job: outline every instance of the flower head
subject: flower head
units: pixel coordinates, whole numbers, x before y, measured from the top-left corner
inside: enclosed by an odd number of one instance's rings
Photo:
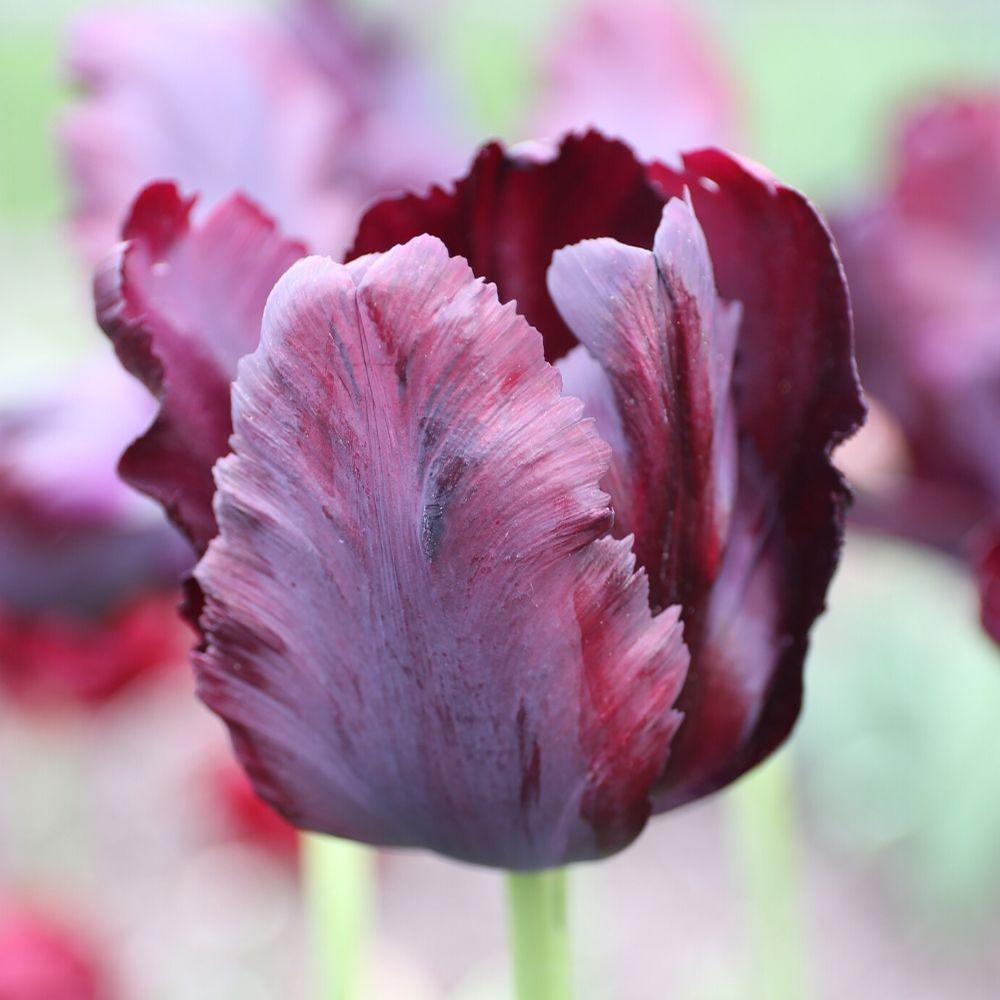
[[[6,693],[34,703],[99,702],[111,697],[138,675],[182,660],[189,642],[174,613],[178,579],[190,562],[190,553],[153,504],[122,484],[114,472],[120,449],[149,419],[152,403],[110,358],[100,357],[41,397],[8,406],[0,415],[0,679]]]
[[[884,490],[868,495],[862,491],[859,513],[877,525],[959,554],[967,550],[973,530],[997,517],[1000,504],[1000,269],[1000,95],[939,101],[907,119],[894,152],[893,175],[888,189],[868,206],[838,226],[857,318],[859,363],[865,386],[901,430],[907,458]]]
[[[786,736],[797,713],[807,637],[836,561],[846,491],[827,454],[860,420],[846,293],[829,236],[805,200],[758,169],[715,150],[687,155],[680,169],[640,162],[627,146],[590,132],[543,151],[486,147],[455,187],[377,204],[363,219],[349,264],[313,257],[297,261],[270,291],[255,338],[263,297],[285,265],[273,226],[225,253],[217,213],[193,228],[175,191],[157,211],[133,215],[130,240],[107,262],[98,281],[99,316],[124,359],[155,358],[168,389],[158,424],[198,477],[182,478],[155,437],[144,441],[159,493],[174,491],[172,509],[205,553],[195,572],[202,646],[195,659],[201,698],[227,721],[239,756],[260,794],[297,825],[379,844],[416,845],[489,866],[536,868],[613,853],[636,837],[650,815],[719,788],[766,755]],[[172,322],[176,302],[196,311],[194,323]],[[172,284],[169,297],[142,294],[153,279]],[[216,456],[214,497],[204,478]],[[189,253],[201,267],[173,267]]]

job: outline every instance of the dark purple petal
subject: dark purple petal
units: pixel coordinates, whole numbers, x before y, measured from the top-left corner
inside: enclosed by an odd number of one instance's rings
[[[305,252],[304,247],[282,237],[271,220],[245,198],[236,195],[219,205],[198,222],[191,222],[194,199],[183,199],[172,184],[154,184],[144,190],[134,205],[123,232],[124,240],[102,264],[94,281],[97,321],[112,341],[122,363],[160,400],[160,410],[150,429],[125,452],[119,469],[126,481],[159,501],[200,552],[214,534],[212,465],[227,451],[231,429],[230,388],[239,358],[257,348],[265,299],[279,276]]]
[[[769,754],[788,734],[801,704],[803,665],[810,627],[824,606],[826,591],[839,555],[848,490],[828,457],[832,448],[855,430],[865,415],[853,359],[850,314],[843,275],[829,233],[807,201],[759,169],[717,150],[686,154],[682,172],[654,164],[650,174],[666,193],[679,198],[687,190],[708,243],[719,296],[743,307],[733,377],[738,443],[738,486],[729,536],[719,574],[711,588],[685,605],[685,635],[692,652],[692,670],[680,701],[688,721],[675,743],[662,785],[659,808],[666,808],[720,787]]]
[[[188,545],[163,521],[114,525],[84,525],[36,517],[8,497],[0,496],[0,609],[26,616],[59,612],[75,617],[98,618],[120,605],[148,593],[172,592],[194,560]]]
[[[63,378],[0,411],[0,687],[3,699],[32,708],[102,704],[137,679],[183,663],[190,644],[190,634],[176,617],[179,577],[193,564],[193,553],[155,505],[122,483],[114,472],[122,447],[147,425],[155,403],[120,367],[105,344],[105,351]]]
[[[380,844],[424,846],[455,857],[500,867],[535,868],[611,853],[631,841],[649,817],[649,790],[661,770],[678,718],[671,708],[688,664],[675,609],[651,616],[644,573],[635,573],[628,544],[605,536],[613,515],[597,483],[608,467],[608,452],[574,399],[562,397],[536,332],[436,240],[427,237],[346,267],[315,257],[296,265],[275,288],[268,305],[261,348],[242,364],[234,390],[234,452],[217,466],[219,534],[195,573],[207,600],[200,622],[207,643],[197,662],[201,696],[229,725],[239,754],[259,793],[297,825]]]
[[[441,238],[451,253],[467,259],[475,274],[496,284],[501,301],[516,301],[518,309],[543,336],[549,360],[563,356],[576,342],[555,308],[546,289],[546,273],[555,249],[593,237],[609,236],[629,245],[650,247],[664,199],[646,178],[646,170],[627,146],[594,133],[566,138],[557,150],[542,153],[536,149],[509,152],[496,143],[482,149],[467,174],[449,191],[434,187],[426,196],[409,195],[375,204],[362,219],[350,257],[383,250],[426,232]]]
[[[538,97],[528,132],[536,136],[555,136],[584,127],[597,127],[607,134],[627,140],[642,157],[673,159],[680,150],[700,147],[709,143],[734,144],[738,134],[736,91],[724,71],[720,54],[714,50],[700,24],[678,5],[658,0],[591,0],[566,13],[550,42],[542,70]]]
[[[921,224],[882,216],[840,225],[838,231],[849,272],[858,328],[858,357],[866,387],[899,425],[906,440],[910,490],[950,498],[948,502],[926,505],[916,523],[901,510],[898,531],[953,550],[960,547],[963,536],[1000,503],[1000,466],[994,445],[1000,433],[1000,284],[994,279],[1000,264],[1000,253],[991,255],[973,243],[964,243],[953,233],[931,232]],[[891,526],[892,510],[881,521]]]

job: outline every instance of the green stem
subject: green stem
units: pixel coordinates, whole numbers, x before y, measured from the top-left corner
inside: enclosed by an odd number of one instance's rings
[[[517,1000],[569,1000],[572,994],[566,904],[566,869],[554,869],[536,873],[508,873],[508,895],[510,935]]]
[[[799,862],[794,788],[790,757],[786,752],[753,772],[736,787],[732,796],[736,834],[742,864],[752,949],[754,995],[764,1000],[803,1000],[811,995],[807,981],[806,938],[801,910]]]
[[[303,839],[304,881],[312,923],[318,1000],[357,1000],[370,995],[365,977],[368,963],[369,935],[372,920],[373,850],[353,842],[320,835],[305,835]]]

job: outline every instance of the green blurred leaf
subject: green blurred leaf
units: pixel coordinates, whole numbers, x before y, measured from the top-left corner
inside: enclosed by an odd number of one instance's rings
[[[1000,4],[962,0],[947,4],[931,0],[893,0],[877,5],[856,0],[836,4],[785,0],[720,0],[715,5],[719,27],[743,75],[752,154],[786,180],[803,188],[813,198],[827,201],[848,196],[883,157],[887,128],[900,105],[940,90],[1000,80]]]
[[[55,114],[65,94],[58,68],[58,41],[54,24],[6,25],[0,35],[0,130],[0,214],[8,220],[22,222],[55,217],[62,209],[61,185],[53,132]]]
[[[948,923],[958,914],[994,907],[1000,887],[1000,655],[978,625],[975,590],[963,566],[921,549],[859,535],[850,538],[846,557],[831,594],[830,610],[817,629],[807,671],[808,691],[799,740],[808,798],[820,828],[831,842],[859,857],[881,860],[907,901]]]

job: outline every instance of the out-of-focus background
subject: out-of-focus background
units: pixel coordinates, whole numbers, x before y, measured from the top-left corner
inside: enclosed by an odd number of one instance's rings
[[[573,888],[582,998],[726,1000],[761,997],[753,952],[768,846],[747,838],[745,827],[786,773],[794,781],[792,885],[779,894],[798,898],[799,941],[790,945],[804,997],[984,1000],[999,995],[1000,941],[1000,657],[978,625],[975,587],[961,563],[906,543],[853,531],[808,663],[806,711],[790,744],[765,770],[710,800],[654,821],[636,845],[608,863],[579,869]],[[195,702],[186,668],[145,676],[94,708],[0,705],[0,879],[4,893],[29,897],[83,925],[126,1000],[307,1000],[310,975],[294,848],[280,831],[246,833],[221,787],[226,752],[219,725]],[[830,211],[846,205],[881,176],[892,126],[902,103],[1000,78],[1000,6],[990,0],[897,0],[876,5],[859,0],[718,0],[697,5],[705,34],[731,76],[740,106],[741,149]],[[92,321],[88,277],[66,229],[67,187],[53,136],[55,119],[73,99],[60,63],[66,24],[88,4],[56,0],[0,0],[0,404],[14,403],[60,372],[71,378],[101,335]],[[387,852],[379,857],[373,997],[484,998],[504,995],[506,971],[501,878],[427,856]],[[410,3],[358,2],[359,15],[388,18],[457,86],[475,134],[520,140],[535,100],[537,54],[559,36],[573,3],[520,0]]]

